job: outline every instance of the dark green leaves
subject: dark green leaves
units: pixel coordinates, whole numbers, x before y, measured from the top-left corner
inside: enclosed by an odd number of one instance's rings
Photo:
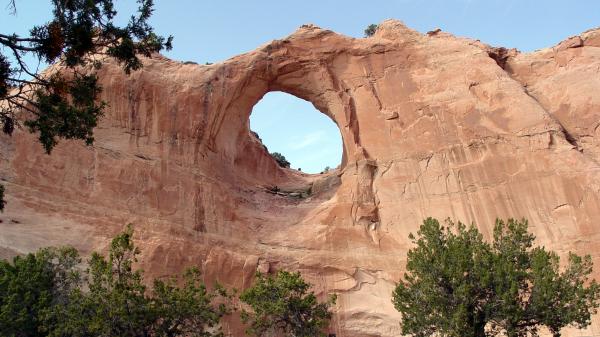
[[[364,36],[366,37],[370,37],[374,35],[378,28],[378,25],[374,24],[370,24],[364,31]]]
[[[396,308],[403,316],[402,330],[404,334],[412,334],[416,336],[429,336],[436,332],[450,336],[480,336],[484,326],[482,301],[486,295],[481,286],[486,275],[485,266],[488,251],[478,231],[472,227],[467,229],[462,223],[454,224],[449,222],[447,227],[441,226],[437,220],[428,217],[418,231],[418,239],[412,239],[416,246],[408,252],[407,271],[404,282],[399,283],[393,294],[393,302]]]
[[[48,248],[39,250],[38,253],[15,257],[11,263],[7,261],[0,261],[0,336],[38,336],[48,322],[44,318],[50,310],[56,305],[64,302],[73,288],[80,280],[78,271],[75,269],[75,265],[80,262],[77,252],[71,248]]]
[[[290,163],[285,157],[285,156],[280,153],[276,152],[270,153],[270,155],[275,159],[279,166],[284,168],[288,168],[290,167]]]
[[[56,308],[55,313],[59,317],[69,317],[56,324],[51,335],[58,336],[177,336],[181,335],[206,337],[219,334],[218,323],[225,310],[222,306],[212,304],[216,294],[207,291],[200,279],[200,275],[197,269],[192,269],[183,274],[184,283],[182,287],[178,287],[176,277],[167,281],[155,280],[153,288],[149,292],[144,284],[142,272],[132,267],[140,250],[133,244],[133,232],[130,225],[125,231],[112,240],[108,259],[94,252],[89,262],[87,292],[79,288],[71,294],[69,303]]]
[[[208,291],[201,281],[199,271],[192,268],[183,275],[183,286],[179,285],[179,279],[173,278],[166,281],[156,279],[151,290],[145,287],[142,271],[134,269],[133,265],[139,252],[133,242],[133,230],[129,227],[111,241],[108,258],[94,252],[88,262],[89,267],[82,277],[77,266],[81,261],[73,248],[42,249],[35,254],[15,258],[12,262],[0,261],[0,335],[20,337],[37,336],[73,337],[88,336],[186,336],[199,337],[220,336],[219,320],[227,311],[223,300],[219,304],[214,301],[227,294],[219,287],[214,292]]]
[[[445,336],[483,336],[502,332],[509,336],[524,336],[528,333],[536,334],[539,326],[546,325],[557,337],[563,327],[570,325],[582,328],[590,324],[590,316],[597,311],[600,290],[596,282],[588,279],[592,269],[591,258],[570,254],[568,264],[561,273],[559,266],[559,258],[555,253],[546,251],[543,247],[533,247],[534,236],[527,231],[527,221],[497,220],[492,243],[484,242],[477,228],[449,222],[447,227],[441,226],[437,220],[428,218],[420,228],[417,237],[410,236],[416,246],[408,252],[407,271],[403,281],[398,284],[393,294],[393,303],[403,317],[402,326],[403,333],[418,336],[430,336],[434,334]]]
[[[96,103],[96,98],[101,90],[97,84],[97,78],[93,75],[85,75],[75,74],[74,80],[66,83],[62,77],[56,76],[48,81],[53,84],[47,90],[41,89],[37,90],[35,95],[39,110],[34,111],[34,118],[25,121],[25,125],[33,132],[39,132],[39,140],[48,154],[52,149],[57,143],[57,138],[74,139],[83,139],[88,146],[94,142],[93,130],[103,112],[104,103]]]
[[[332,315],[328,308],[335,303],[336,297],[332,296],[328,302],[319,303],[313,292],[309,292],[310,285],[304,281],[299,273],[293,273],[281,271],[274,276],[268,276],[258,273],[255,285],[243,292],[239,299],[251,307],[252,312],[242,311],[242,320],[250,325],[246,333],[256,336],[265,336],[269,333],[275,332],[283,333],[287,336],[304,337],[324,336],[323,330],[327,325]]]
[[[152,305],[157,315],[160,319],[155,321],[153,331],[158,336],[190,336],[205,337],[219,335],[219,330],[215,329],[218,325],[221,317],[229,311],[224,304],[216,306],[213,305],[213,301],[218,295],[228,296],[225,292],[210,293],[201,281],[199,271],[193,268],[186,271],[183,276],[184,283],[182,287],[177,286],[179,280],[175,277],[166,281],[154,280]],[[200,329],[197,327],[205,327]]]
[[[548,252],[541,248],[536,248],[532,253],[532,260],[531,265],[533,284],[531,291],[530,307],[537,313],[542,324],[548,327],[557,336],[563,327],[570,325],[579,328],[584,328],[590,324],[591,316],[599,305],[598,301],[600,289],[597,283],[588,279],[592,269],[592,263],[590,255],[583,257],[570,253],[568,263],[564,271],[560,273],[558,256],[553,252]]]
[[[11,76],[12,72],[9,61],[7,59],[4,55],[0,54],[0,99],[4,97],[8,94],[9,88],[9,79],[7,79]]]

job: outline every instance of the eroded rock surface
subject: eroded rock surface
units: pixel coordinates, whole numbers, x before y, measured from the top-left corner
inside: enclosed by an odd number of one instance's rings
[[[132,222],[143,253],[141,265],[152,276],[172,274],[187,266],[200,265],[208,282],[217,279],[232,287],[242,288],[250,285],[255,271],[300,270],[322,295],[334,292],[340,294],[331,331],[339,336],[399,336],[399,316],[390,302],[391,291],[403,271],[410,232],[415,232],[424,217],[451,218],[478,225],[488,237],[496,217],[527,217],[540,243],[565,255],[569,250],[593,255],[596,266],[600,266],[600,81],[600,31],[589,31],[549,49],[525,54],[436,31],[421,35],[396,21],[385,21],[373,38],[353,39],[307,24],[290,36],[210,67],[186,64],[159,57],[145,61],[145,68],[127,77],[117,65],[105,64],[100,73],[104,99],[110,105],[96,133],[96,144],[89,148],[77,142],[64,141],[47,157],[33,135],[20,131],[10,139],[2,135],[0,177],[5,180],[9,203],[0,223],[0,255],[24,253],[46,245],[71,244],[85,251],[105,248],[109,238]],[[345,145],[341,169],[319,177],[279,168],[248,128],[252,106],[268,91],[284,91],[311,102],[338,125]],[[309,197],[293,197],[268,192],[274,186],[287,191],[312,191]],[[224,330],[241,337],[241,327],[234,322]],[[600,334],[600,320],[595,319],[587,334]]]

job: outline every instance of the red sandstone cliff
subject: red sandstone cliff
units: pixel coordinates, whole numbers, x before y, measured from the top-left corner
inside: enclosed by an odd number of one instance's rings
[[[600,31],[589,31],[549,49],[523,54],[440,32],[422,35],[395,21],[385,21],[373,38],[354,39],[312,26],[304,26],[290,36],[224,62],[210,66],[188,65],[162,58],[146,60],[144,69],[127,77],[117,65],[105,64],[100,73],[104,99],[110,106],[96,131],[96,144],[89,148],[77,142],[64,141],[47,157],[33,135],[20,131],[11,138],[3,136],[0,151],[0,177],[6,181],[9,204],[0,224],[0,254],[23,253],[46,245],[71,244],[85,251],[104,248],[107,240],[129,222],[134,223],[143,253],[142,266],[151,275],[171,274],[189,265],[201,265],[207,281],[218,279],[239,289],[249,285],[256,270],[297,269],[322,292],[338,292],[337,314],[331,328],[340,336],[399,336],[399,316],[390,303],[391,290],[403,271],[409,236],[426,216],[474,222],[488,235],[495,217],[528,217],[539,243],[565,254],[569,250],[592,254],[600,277],[600,94]],[[310,101],[339,126],[345,148],[341,170],[322,176],[310,176],[279,168],[250,132],[248,118],[254,104],[268,91],[283,91]],[[285,190],[312,190],[311,197],[300,199],[268,193],[266,188],[276,185]],[[600,334],[600,319],[596,319],[587,334]],[[230,326],[226,330],[238,334],[239,327]]]

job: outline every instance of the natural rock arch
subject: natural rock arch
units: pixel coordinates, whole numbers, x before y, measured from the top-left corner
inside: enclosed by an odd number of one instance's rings
[[[600,235],[600,172],[598,165],[599,79],[595,70],[600,62],[600,31],[590,31],[550,49],[528,54],[507,53],[501,68],[492,57],[493,49],[479,42],[436,31],[425,35],[409,29],[397,21],[385,21],[371,39],[354,39],[312,26],[304,26],[290,36],[218,64],[202,66],[172,61],[158,56],[146,61],[143,69],[127,77],[118,65],[106,64],[99,73],[103,98],[110,106],[97,131],[94,148],[64,140],[49,157],[44,155],[35,137],[19,129],[13,139],[2,135],[0,172],[7,188],[9,204],[0,227],[0,245],[20,253],[51,244],[71,243],[84,250],[101,249],[125,223],[133,222],[143,255],[140,262],[149,275],[173,274],[190,265],[201,265],[207,282],[217,279],[239,289],[248,286],[256,270],[268,271],[282,268],[300,270],[321,294],[337,291],[340,300],[332,328],[338,336],[397,336],[399,318],[387,296],[403,272],[409,236],[426,216],[474,222],[488,234],[496,217],[528,217],[540,244],[561,251],[591,252],[598,267]],[[320,192],[301,200],[267,193],[267,184],[293,187],[308,183],[304,176],[278,167],[248,134],[248,117],[252,107],[267,91],[283,91],[311,102],[338,124],[345,148],[341,171],[314,182]],[[236,335],[241,331],[239,324],[226,327]],[[570,143],[565,137],[565,129],[573,138]],[[16,227],[9,219],[21,222]],[[600,331],[594,324],[591,333]]]
[[[308,61],[314,51],[309,49],[296,51],[292,54],[286,46],[289,40],[281,40],[273,43],[261,49],[253,58],[250,69],[242,74],[232,75],[240,77],[229,90],[235,93],[234,97],[226,104],[228,108],[223,111],[223,120],[248,120],[253,106],[268,92],[279,91],[292,95],[312,103],[316,109],[332,119],[339,128],[343,144],[342,169],[347,163],[349,158],[365,156],[360,146],[358,122],[356,118],[353,100],[339,84],[329,68],[326,61],[315,64]],[[214,82],[218,82],[221,77],[218,73],[208,82],[209,87]],[[225,134],[221,141],[227,144],[229,135]],[[214,140],[210,138],[209,142],[218,142],[218,135],[213,135]],[[310,27],[304,29],[316,29]],[[244,129],[238,125],[238,129]],[[240,137],[246,136],[240,133]]]

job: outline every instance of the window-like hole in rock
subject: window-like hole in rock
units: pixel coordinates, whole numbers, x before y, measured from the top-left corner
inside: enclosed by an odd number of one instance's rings
[[[329,117],[319,111],[309,102],[286,93],[280,92],[269,92],[254,106],[250,118],[250,129],[256,133],[271,154],[276,153],[281,153],[290,164],[290,168],[297,169],[307,173],[321,173],[329,169],[336,169],[340,164],[343,151],[342,139],[338,127]]]

